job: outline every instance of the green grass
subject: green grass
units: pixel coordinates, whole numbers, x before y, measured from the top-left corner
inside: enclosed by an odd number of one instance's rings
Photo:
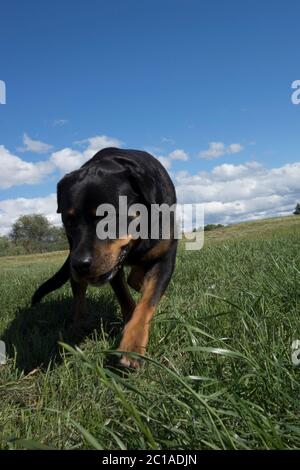
[[[90,336],[81,339],[78,350],[58,343],[68,343],[71,296],[69,285],[47,297],[38,307],[29,308],[30,297],[39,283],[50,276],[65,259],[66,253],[60,252],[40,255],[0,258],[0,295],[1,301],[0,332],[7,345],[8,363],[0,368],[0,448],[47,446],[64,449],[98,448],[111,449],[169,449],[265,449],[300,448],[300,367],[295,367],[291,360],[291,341],[300,338],[300,220],[297,216],[241,224],[205,233],[205,247],[198,252],[187,252],[180,246],[175,274],[153,322],[147,360],[142,370],[127,376],[119,376],[106,367],[107,352],[116,346],[121,325],[119,308],[109,287],[89,290],[89,307],[96,327]]]

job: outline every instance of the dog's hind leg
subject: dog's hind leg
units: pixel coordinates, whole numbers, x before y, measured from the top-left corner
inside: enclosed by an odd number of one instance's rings
[[[135,308],[135,303],[131,295],[125,278],[123,269],[120,269],[110,283],[119,302],[124,321],[128,321],[132,314]]]

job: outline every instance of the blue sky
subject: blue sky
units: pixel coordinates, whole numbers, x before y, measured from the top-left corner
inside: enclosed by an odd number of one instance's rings
[[[0,55],[0,80],[5,81],[7,90],[6,105],[0,105],[0,168],[6,168],[0,179],[0,232],[6,233],[12,221],[21,213],[40,211],[56,222],[54,193],[56,184],[61,175],[82,162],[103,145],[114,143],[131,148],[148,149],[162,160],[172,175],[181,202],[204,202],[207,206],[207,221],[231,222],[288,213],[300,196],[297,183],[300,179],[299,137],[300,133],[300,107],[291,103],[291,83],[300,78],[299,43],[299,2],[289,2],[171,0],[54,1],[48,2],[12,0],[1,3]]]

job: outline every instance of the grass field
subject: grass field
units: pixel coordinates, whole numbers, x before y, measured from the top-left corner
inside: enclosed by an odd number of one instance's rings
[[[60,266],[66,255],[62,252],[40,255],[0,258],[0,297],[1,301],[0,336],[6,343],[8,354],[7,364],[0,367],[0,445],[1,449],[21,447],[26,448],[47,446],[64,449],[100,448],[109,449],[266,449],[300,448],[300,367],[293,365],[291,358],[293,340],[300,339],[300,217],[295,216],[241,224],[206,233],[204,248],[198,252],[179,250],[175,274],[153,322],[147,360],[139,372],[124,377],[105,367],[108,350],[116,346],[121,325],[119,308],[109,288],[89,289],[89,308],[96,328],[78,344],[80,350],[64,347],[61,343],[68,342],[71,296],[69,285],[50,295],[37,307],[29,308],[30,298],[37,285],[48,277]]]

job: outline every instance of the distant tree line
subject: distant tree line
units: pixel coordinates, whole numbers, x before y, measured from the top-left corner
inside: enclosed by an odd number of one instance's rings
[[[300,203],[297,203],[297,204],[293,213],[295,215],[300,215]]]
[[[226,225],[218,224],[208,224],[204,226],[204,231],[210,231],[218,229],[226,227],[224,226]],[[199,231],[200,229],[201,228],[196,229],[195,227],[193,230],[193,232]]]
[[[25,254],[46,252],[63,250],[69,248],[63,227],[57,227],[50,223],[45,216],[38,214],[20,216],[13,225],[11,230],[7,236],[0,236],[0,256],[4,256]]]
[[[204,231],[210,231],[226,227],[222,224],[208,224],[204,226]]]

